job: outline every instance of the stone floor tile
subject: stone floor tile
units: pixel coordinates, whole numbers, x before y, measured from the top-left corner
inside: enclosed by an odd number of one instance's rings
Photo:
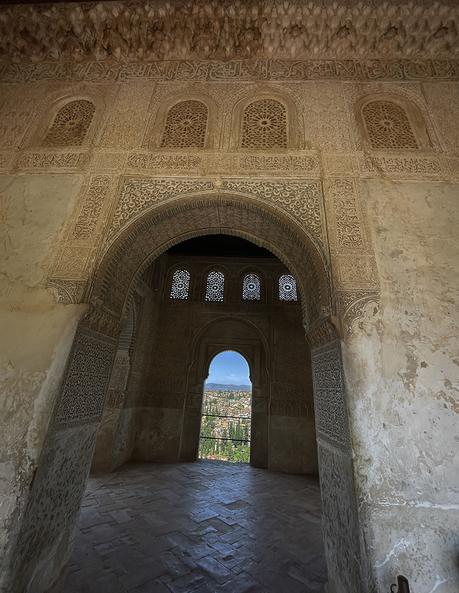
[[[90,479],[81,512],[80,527],[73,554],[61,578],[48,593],[321,593],[327,579],[320,525],[320,496],[317,479],[272,473],[245,465],[206,461],[191,464],[160,465],[150,464],[131,464],[112,474],[102,475]]]

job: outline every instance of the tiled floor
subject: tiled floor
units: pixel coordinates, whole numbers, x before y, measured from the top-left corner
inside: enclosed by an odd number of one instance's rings
[[[308,593],[322,592],[326,577],[326,573],[320,527],[320,501],[317,481],[311,478],[272,473],[245,465],[205,461],[189,464],[161,465],[152,464],[130,465],[115,473],[91,479],[82,508],[79,534],[72,558],[60,582],[52,589],[52,593]]]

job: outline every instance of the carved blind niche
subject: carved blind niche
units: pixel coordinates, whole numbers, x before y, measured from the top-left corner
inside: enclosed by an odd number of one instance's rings
[[[68,102],[62,106],[56,114],[53,121],[48,130],[43,141],[43,146],[72,146],[81,145],[84,141],[95,114],[95,106],[91,101],[81,99]]]
[[[262,99],[250,103],[245,109],[242,117],[241,144],[241,148],[260,149],[287,148],[287,115],[285,106],[278,101],[271,99]]]
[[[167,114],[163,134],[161,141],[161,147],[166,148],[204,148],[206,143],[208,115],[208,108],[203,102],[195,100],[188,100],[177,103],[170,108]]]
[[[419,147],[414,132],[407,114],[404,108],[394,102],[381,100],[367,102],[362,108],[362,117],[364,126],[370,146],[374,149],[418,149]]]

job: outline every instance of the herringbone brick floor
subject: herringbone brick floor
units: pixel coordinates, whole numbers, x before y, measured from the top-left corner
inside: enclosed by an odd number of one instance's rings
[[[326,581],[326,572],[320,526],[320,500],[318,482],[312,478],[272,473],[246,465],[207,461],[193,463],[168,465],[151,464],[129,465],[112,474],[91,478],[81,512],[78,537],[73,555],[60,580],[49,593],[320,593]]]

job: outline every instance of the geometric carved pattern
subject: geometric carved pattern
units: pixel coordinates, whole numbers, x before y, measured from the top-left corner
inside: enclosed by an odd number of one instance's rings
[[[189,294],[190,278],[190,272],[186,270],[179,269],[174,272],[172,279],[170,294],[170,299],[179,299],[183,300],[188,299]]]
[[[225,280],[223,272],[218,271],[212,271],[208,273],[207,278],[205,298],[206,301],[213,301],[222,302],[224,299],[224,284]]]
[[[72,238],[78,240],[91,238],[95,229],[106,197],[110,186],[110,176],[106,175],[96,175],[91,178],[90,183],[74,228],[72,234]]]
[[[351,178],[337,178],[327,182],[326,186],[331,199],[332,205],[330,215],[334,217],[334,225],[331,226],[336,234],[337,249],[361,249],[365,248],[365,241],[364,230],[358,205],[357,191],[355,181]]]
[[[243,112],[241,148],[266,148],[287,148],[287,130],[286,109],[280,102],[270,99],[262,99],[249,104]]]
[[[343,446],[347,446],[349,442],[349,432],[346,407],[344,386],[342,376],[340,349],[339,341],[335,342],[313,350],[311,355],[312,361],[315,409],[316,415],[316,422],[318,433]]]
[[[251,273],[245,275],[243,279],[243,285],[242,296],[243,300],[260,300],[260,277],[256,274]]]
[[[377,100],[379,101],[372,101],[364,105],[362,109],[362,114],[366,130],[370,144],[373,149],[417,149],[418,145],[408,118],[404,109],[393,102]]]
[[[209,180],[190,181],[179,179],[132,179],[128,178],[122,185],[121,193],[116,210],[113,215],[113,219],[109,233],[109,239],[132,218],[150,206],[154,204],[187,192],[196,192],[210,190],[214,187],[213,182]]]
[[[307,233],[315,239],[320,246],[324,246],[325,241],[324,236],[325,221],[322,212],[322,196],[321,183],[305,179],[301,181],[273,181],[269,180],[257,181],[252,181],[245,179],[224,179],[222,189],[254,195],[266,203],[270,203],[286,211],[298,220]]]
[[[340,591],[351,593],[366,590],[361,588],[361,578],[359,562],[360,551],[358,523],[358,518],[354,488],[354,482],[352,458],[349,453],[338,450],[319,440],[318,454],[319,460],[323,520],[322,525],[329,577],[331,581],[341,583]]]
[[[73,527],[73,522],[78,515],[88,475],[95,442],[95,426],[83,426],[70,431],[54,431],[45,442],[39,463],[29,495],[19,538],[13,554],[16,571],[15,580],[4,590],[13,591],[24,591],[29,588],[31,576],[30,562],[39,549],[42,554],[50,553],[50,549],[55,550],[56,541],[65,546]],[[33,590],[43,590],[34,578]]]
[[[98,421],[102,414],[105,394],[108,386],[115,349],[115,341],[95,332],[85,329],[84,331],[80,330],[75,337],[73,350],[70,356],[70,360],[65,379],[63,391],[59,399],[56,420],[59,427],[84,424]]]
[[[125,179],[117,212],[124,216],[137,218],[111,247],[102,261],[94,281],[90,300],[95,303],[100,298],[108,310],[116,316],[121,314],[127,285],[142,265],[165,245],[170,244],[174,237],[186,234],[190,237],[205,234],[206,229],[213,232],[223,226],[234,229],[234,233],[260,245],[259,241],[275,254],[280,256],[293,271],[297,268],[301,273],[301,285],[310,297],[301,301],[305,323],[330,312],[330,299],[328,275],[324,268],[325,262],[321,251],[300,227],[275,213],[283,208],[274,206],[277,195],[289,202],[308,203],[307,211],[314,223],[317,217],[317,232],[323,237],[320,187],[314,183],[287,182],[247,182],[235,179],[224,181],[219,196],[202,194],[201,187],[216,190],[212,181],[172,179]],[[152,201],[163,197],[174,197],[183,192],[195,194],[194,199],[186,202],[186,208],[176,200],[167,207],[142,217],[138,215],[145,210]],[[255,194],[257,199],[238,200],[234,198],[234,193]],[[274,205],[272,209],[256,204],[265,198]],[[126,226],[114,220],[113,227]],[[230,190],[232,195],[227,197],[224,190]],[[132,207],[136,201],[139,208]],[[284,189],[287,197],[283,196]]]
[[[43,80],[102,81],[118,81],[124,83],[139,80],[164,81],[226,81],[230,82],[271,80],[280,82],[286,81],[332,80],[349,81],[380,80],[385,81],[454,80],[459,80],[459,60],[449,58],[416,60],[410,59],[390,60],[377,58],[371,59],[352,59],[344,61],[339,59],[301,59],[297,60],[259,59],[213,61],[205,62],[198,60],[166,60],[150,62],[136,62],[126,63],[91,61],[85,63],[72,61],[62,63],[56,62],[43,62],[36,64],[24,64],[7,62],[0,64],[0,82],[11,83],[23,83]]]
[[[208,110],[207,106],[202,102],[194,100],[180,102],[171,107],[168,112],[162,139],[161,143],[161,147],[170,148],[184,148],[188,147],[197,148],[203,148],[205,144],[207,126]]]
[[[279,300],[284,301],[297,301],[297,290],[296,281],[292,275],[287,274],[279,276]]]
[[[93,118],[95,111],[95,106],[91,101],[85,100],[75,100],[67,103],[58,111],[43,141],[43,146],[69,146],[82,144]]]

